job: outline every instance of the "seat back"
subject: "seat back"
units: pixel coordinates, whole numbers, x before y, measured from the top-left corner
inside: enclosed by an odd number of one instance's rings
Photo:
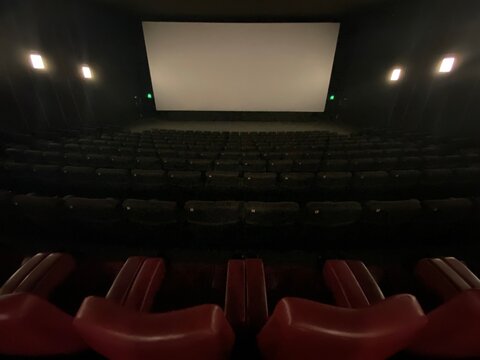
[[[4,295],[16,293],[28,293],[36,295],[43,298],[47,298],[60,284],[62,284],[75,268],[75,261],[71,255],[60,253],[39,253],[34,256],[24,263],[5,283],[0,289],[0,295]]]
[[[163,259],[159,258],[133,257],[129,257],[117,275],[111,287],[106,296],[107,299],[119,304],[129,309],[144,312],[148,312],[152,306],[154,298],[163,281],[165,274],[165,265]]]
[[[379,302],[385,298],[379,286],[366,266],[360,261],[329,260],[325,263],[323,272],[324,278],[327,285],[332,292],[337,306],[352,308],[359,308],[366,307]]]
[[[423,259],[418,262],[415,269],[416,276],[429,291],[440,298],[445,302],[464,291],[471,289],[480,289],[480,280],[464,263],[453,257],[446,257],[444,258],[439,258]]]

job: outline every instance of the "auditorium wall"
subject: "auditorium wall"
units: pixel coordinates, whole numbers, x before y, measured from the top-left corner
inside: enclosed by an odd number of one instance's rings
[[[73,128],[113,124],[119,125],[138,118],[138,111],[133,99],[135,95],[144,97],[150,86],[148,68],[140,22],[126,14],[85,1],[41,0],[3,1],[0,13],[0,88],[1,106],[0,126],[2,130],[39,131],[51,128]],[[35,71],[30,66],[28,57],[29,51],[39,51],[47,63],[47,71]],[[93,81],[82,79],[79,66],[85,63],[91,67],[95,77]]]
[[[385,7],[344,22],[341,46],[338,50],[333,77],[339,100],[338,107],[339,117],[354,126],[363,127],[388,127],[413,130],[423,130],[438,134],[480,134],[480,51],[478,34],[480,34],[480,2],[467,0],[456,2],[444,0],[428,1],[396,1]],[[452,73],[440,76],[435,73],[435,68],[443,56],[450,54],[457,57],[457,66]],[[396,64],[405,68],[404,77],[396,84],[387,83],[387,76]]]

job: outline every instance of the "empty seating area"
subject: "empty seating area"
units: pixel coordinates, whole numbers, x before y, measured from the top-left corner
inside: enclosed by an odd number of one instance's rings
[[[55,132],[40,135],[3,135],[0,150],[0,279],[4,284],[0,289],[0,356],[133,359],[157,359],[159,355],[174,359],[266,359],[270,360],[313,359],[388,359],[471,358],[480,355],[475,336],[478,332],[478,241],[480,234],[480,145],[472,138],[437,138],[418,133],[364,133],[342,135],[326,132],[258,133],[193,132],[163,130],[134,133],[95,129],[87,133]],[[472,268],[454,257],[465,259]]]
[[[23,192],[33,191],[43,195],[114,196],[144,198],[159,198],[163,200],[242,200],[307,202],[311,200],[395,200],[411,198],[430,199],[453,196],[479,196],[480,164],[480,149],[474,140],[465,138],[443,139],[416,134],[400,134],[382,137],[363,135],[341,136],[330,133],[315,132],[297,133],[233,133],[162,131],[153,131],[140,134],[122,133],[71,138],[59,137],[53,140],[34,141],[30,144],[5,143],[0,179],[2,188]]]
[[[480,199],[456,198],[429,200],[368,201],[363,203],[351,201],[335,202],[309,202],[304,205],[294,202],[187,201],[183,204],[171,201],[132,199],[66,197],[41,196],[33,194],[17,194],[3,190],[0,194],[0,206],[4,214],[0,222],[4,233],[15,238],[31,238],[35,233],[36,245],[45,248],[51,245],[66,251],[83,242],[137,246],[162,250],[177,247],[184,248],[261,249],[284,250],[292,249],[343,250],[359,248],[377,250],[382,247],[410,247],[449,246],[453,248],[475,242],[480,234]]]
[[[36,233],[38,250],[46,249],[68,251],[85,242],[160,250],[175,248],[270,249],[310,249],[340,251],[396,246],[418,246],[418,240],[426,248],[432,244],[449,246],[453,249],[472,243],[478,234],[480,183],[480,148],[473,138],[440,138],[418,133],[362,133],[346,135],[324,132],[240,133],[157,130],[134,133],[95,129],[88,133],[54,132],[32,137],[27,135],[3,136],[0,172],[0,206],[5,215],[1,221],[6,243],[21,239],[29,242]],[[462,233],[461,246],[455,238]]]

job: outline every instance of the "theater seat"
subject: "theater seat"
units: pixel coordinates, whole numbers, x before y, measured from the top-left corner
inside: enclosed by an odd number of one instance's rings
[[[293,359],[312,360],[356,360],[360,359],[377,360],[384,360],[405,348],[422,328],[426,322],[426,318],[420,306],[414,297],[410,295],[399,295],[379,302],[371,306],[359,309],[354,309],[332,306],[298,298],[284,298],[279,302],[267,323],[258,336],[258,343],[264,359],[271,360],[289,360]]]
[[[416,241],[417,237],[419,219],[421,219],[422,211],[421,203],[418,200],[413,199],[409,200],[385,201],[367,201],[363,208],[364,212],[363,221],[364,232],[377,246],[391,246],[398,243],[412,244]],[[420,246],[417,242],[415,246]]]
[[[268,171],[273,172],[281,173],[282,172],[290,172],[293,166],[293,160],[289,159],[285,160],[272,160],[268,162]]]
[[[296,229],[299,213],[299,207],[298,203],[292,202],[247,202],[245,205],[245,216],[244,220],[245,224],[245,239],[247,243],[251,242],[255,244],[266,244],[271,242],[279,246],[282,242],[286,244],[291,238]]]
[[[345,198],[347,194],[349,194],[350,185],[352,180],[352,173],[348,172],[318,172],[316,178],[316,182],[315,187],[316,193],[323,198],[329,200],[336,200]]]
[[[366,266],[361,261],[343,260],[327,260],[324,266],[323,273],[326,284],[332,292],[337,306],[351,308],[360,308],[369,306],[377,303],[385,299],[383,294],[376,281]]]
[[[65,215],[68,225],[73,229],[73,233],[77,234],[82,241],[104,240],[111,238],[115,238],[121,232],[119,228],[122,221],[122,214],[119,201],[111,198],[99,199],[94,199],[68,196],[64,197]]]
[[[153,304],[154,296],[162,284],[165,274],[165,265],[163,259],[157,258],[148,258],[147,257],[132,257],[128,258],[116,277],[105,298],[110,301],[122,306],[127,309],[142,312],[148,312]]]
[[[387,187],[389,176],[387,172],[383,171],[365,171],[363,172],[358,172],[354,173],[352,180],[352,188],[354,195],[358,198],[371,199],[369,198],[375,197],[376,198],[381,197],[385,194]]]
[[[131,173],[132,185],[132,189],[135,194],[142,195],[148,195],[160,193],[166,188],[167,179],[164,170],[152,170],[132,169]]]
[[[415,271],[417,276],[423,284],[432,292],[438,296],[445,302],[463,291],[471,289],[480,289],[480,280],[464,263],[453,257],[423,259],[418,262]]]
[[[468,226],[465,225],[471,220],[473,213],[473,204],[471,200],[467,198],[448,198],[450,199],[430,200],[426,200],[422,201],[423,213],[421,220],[424,230],[423,238],[429,239],[438,243],[442,241],[447,242],[451,239],[456,240],[468,234]]]
[[[122,205],[127,221],[126,227],[131,243],[151,246],[157,248],[162,248],[173,243],[178,235],[178,211],[176,202],[162,201],[152,199],[148,200],[132,199],[126,199]]]
[[[83,342],[77,334],[72,325],[73,318],[60,310],[48,301],[49,297],[59,285],[63,283],[75,268],[75,261],[70,255],[58,253],[39,253],[26,261],[6,282],[0,289],[0,353],[9,355],[32,356],[68,354],[82,350],[86,347]]]
[[[156,359],[160,357],[168,359],[194,359],[207,360],[226,359],[234,342],[234,335],[221,309],[215,305],[202,305],[186,309],[157,314],[148,314],[153,302],[154,297],[162,282],[165,272],[163,259],[154,258],[132,257],[127,260],[105,298],[89,297],[84,300],[74,320],[75,327],[84,339],[94,350],[110,359]]]
[[[433,357],[453,359],[460,358],[478,358],[480,354],[480,344],[477,337],[480,332],[480,280],[461,262],[454,258],[436,258],[434,259],[423,259],[417,264],[416,275],[427,289],[445,302],[436,308],[428,314],[428,325],[420,332],[415,341],[409,348],[409,352],[425,357]]]
[[[198,244],[203,246],[215,243],[218,245],[225,245],[230,246],[234,244],[240,231],[240,225],[243,212],[242,203],[235,201],[187,201],[185,204],[185,211],[188,228],[195,239],[198,240]]]
[[[228,321],[236,331],[248,331],[258,332],[266,322],[268,318],[268,308],[264,268],[262,260],[258,259],[250,259],[242,260],[230,260],[228,264],[225,300],[225,314]]]
[[[27,260],[3,285],[0,289],[0,296],[16,293],[29,293],[46,299],[50,294],[58,285],[62,283],[73,270],[75,266],[75,261],[70,255],[58,253],[46,254],[48,253],[40,253]]]

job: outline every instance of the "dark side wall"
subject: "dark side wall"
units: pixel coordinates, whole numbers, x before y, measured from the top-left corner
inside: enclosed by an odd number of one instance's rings
[[[399,0],[382,9],[375,10],[356,18],[349,19],[343,23],[332,83],[333,90],[339,94],[339,101],[336,105],[340,116],[346,122],[357,127],[390,127],[398,129],[423,130],[438,134],[480,134],[480,0],[459,0],[411,1]],[[459,66],[451,73],[442,77],[435,73],[435,68],[445,54],[457,56]],[[387,82],[387,76],[395,65],[401,65],[406,71],[402,80],[394,85]]]
[[[41,131],[54,128],[76,128],[92,126],[120,125],[138,118],[138,113],[133,97],[137,95],[147,102],[145,95],[150,88],[148,68],[140,22],[126,14],[85,1],[78,0],[30,0],[8,1],[1,2],[0,17],[0,130],[29,131]],[[46,59],[47,71],[35,71],[30,67],[29,56],[30,51],[38,51]],[[87,81],[80,76],[81,64],[87,64],[93,69],[95,80]]]

